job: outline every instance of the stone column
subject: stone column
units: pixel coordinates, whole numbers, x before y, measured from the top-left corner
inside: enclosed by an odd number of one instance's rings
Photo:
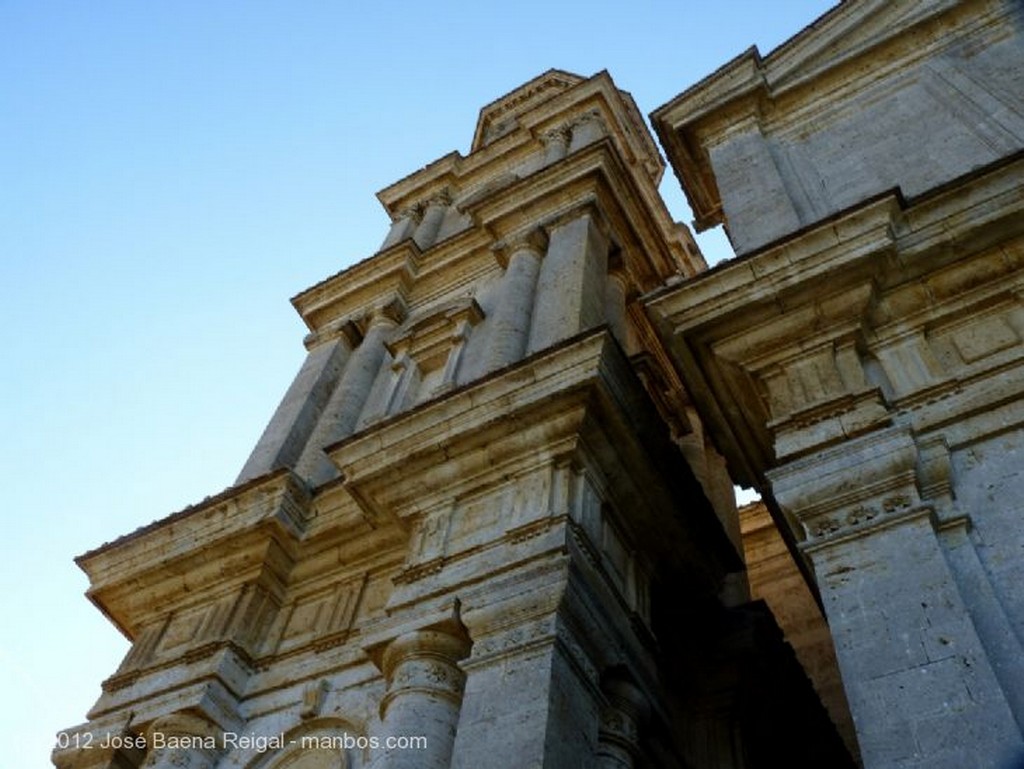
[[[606,124],[599,110],[593,109],[576,118],[573,122],[571,128],[571,139],[568,149],[569,154],[576,151],[603,138],[607,133]]]
[[[373,763],[373,769],[449,769],[465,683],[465,675],[457,663],[468,656],[472,643],[463,631],[455,630],[419,630],[402,635],[389,644],[383,655],[382,668],[387,681],[387,691],[380,705],[382,725],[381,739],[383,751]],[[421,748],[388,747],[386,740],[425,736],[427,745]]]
[[[296,466],[296,473],[315,486],[337,476],[337,470],[323,451],[324,447],[340,440],[353,432],[368,397],[386,351],[385,343],[399,322],[402,312],[396,302],[374,310],[370,317],[362,341],[352,353],[330,398]]]
[[[220,729],[200,717],[180,713],[160,718],[146,731],[149,750],[142,768],[147,769],[214,769],[222,750]]]
[[[444,191],[428,199],[424,206],[422,219],[413,234],[413,238],[419,248],[424,250],[433,245],[451,201],[449,194]]]
[[[307,343],[311,348],[300,370],[279,405],[235,482],[239,484],[282,467],[293,467],[298,461],[325,408],[354,345],[358,342],[358,333],[351,322],[346,319],[335,327],[324,329]]]
[[[583,330],[599,325],[605,321],[605,299],[609,240],[597,225],[597,212],[589,205],[551,227],[549,231],[549,245],[539,273],[527,354],[548,347]]]
[[[647,702],[641,691],[630,682],[616,679],[605,683],[604,689],[609,702],[602,713],[597,746],[597,768],[602,769],[633,769],[639,750],[639,724],[647,709]]]
[[[402,241],[412,237],[422,218],[422,214],[421,210],[415,207],[411,207],[402,211],[397,218],[393,221],[389,232],[379,250],[384,250]]]
[[[544,167],[560,160],[566,156],[568,151],[569,137],[569,129],[564,126],[546,131],[542,134],[541,139],[545,149],[543,163]]]
[[[491,317],[489,343],[485,366],[485,371],[491,371],[512,363],[522,358],[528,344],[536,283],[547,240],[542,231],[534,231],[509,243],[498,244],[495,248],[499,253],[503,251],[509,254],[506,269],[502,281],[499,299]]]

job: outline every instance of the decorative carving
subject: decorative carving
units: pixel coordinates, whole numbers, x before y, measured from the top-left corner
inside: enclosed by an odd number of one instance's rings
[[[823,537],[834,533],[838,531],[842,528],[842,524],[834,519],[828,518],[825,518],[815,521],[809,525],[809,532],[810,536],[817,538]]]
[[[908,495],[902,494],[884,498],[882,505],[883,509],[886,513],[891,513],[897,510],[908,508],[912,503],[911,499]]]
[[[171,767],[188,767],[192,769],[211,769],[215,766],[221,751],[219,728],[202,718],[186,713],[176,713],[156,719],[147,731],[147,742],[150,748],[142,769],[167,769]]]
[[[879,515],[879,511],[875,508],[864,505],[858,505],[846,515],[846,525],[851,526],[855,526],[873,520]]]
[[[321,680],[314,682],[310,682],[303,688],[302,702],[300,713],[300,717],[305,720],[318,717],[321,713],[325,698],[326,693],[330,687],[326,680]]]
[[[494,243],[491,249],[502,268],[507,269],[509,261],[513,255],[520,251],[526,251],[539,259],[544,257],[548,244],[548,236],[543,228],[532,228],[528,230],[510,235]]]
[[[543,144],[547,146],[553,143],[567,145],[569,140],[571,125],[561,125],[545,130],[540,134],[540,138]]]
[[[422,220],[423,208],[419,203],[402,209],[397,216],[392,219],[393,222],[397,222],[403,220],[409,220],[416,224],[417,224]]]
[[[432,207],[439,207],[446,208],[452,204],[453,197],[451,191],[447,188],[434,193],[424,200],[420,205],[424,211]]]
[[[525,622],[497,633],[485,636],[474,643],[473,655],[468,664],[470,666],[487,660],[495,656],[503,656],[515,650],[520,650],[534,644],[553,641],[556,636],[556,622],[553,616],[547,616]]]

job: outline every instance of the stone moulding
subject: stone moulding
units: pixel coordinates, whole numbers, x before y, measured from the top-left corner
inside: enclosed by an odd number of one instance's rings
[[[307,524],[309,497],[303,483],[286,471],[279,471],[236,488],[77,558],[76,563],[90,576],[89,598],[131,639],[144,624],[176,605],[191,605],[204,592],[228,593],[255,579],[269,579],[276,584],[284,580],[297,544]],[[175,524],[187,522],[192,535],[187,541],[177,536]],[[216,560],[205,557],[211,552],[219,554]]]
[[[740,484],[756,486],[759,470],[773,466],[780,457],[815,450],[815,437],[808,432],[791,448],[774,444],[786,420],[806,411],[819,423],[830,416],[828,403],[833,403],[838,427],[832,441],[857,432],[838,415],[849,407],[845,399],[861,390],[890,414],[876,413],[880,421],[911,422],[918,429],[941,422],[949,413],[962,413],[961,406],[937,405],[950,398],[974,410],[992,406],[987,380],[1018,365],[1021,347],[1010,338],[982,347],[955,327],[965,306],[1019,308],[1019,239],[1024,233],[1015,180],[1024,168],[1024,155],[1019,155],[972,174],[958,191],[941,190],[913,202],[891,196],[869,202],[785,242],[726,263],[686,283],[655,292],[642,299],[655,324],[673,336],[672,351],[697,407]],[[814,366],[810,338],[837,357],[833,400],[802,394],[794,382],[800,367]],[[933,344],[958,344],[978,350],[963,372],[942,373],[934,359]],[[863,297],[838,316],[824,304],[845,292]],[[852,380],[839,353],[846,349],[862,372]],[[743,410],[725,408],[717,393],[727,393],[749,406]],[[779,415],[775,391],[793,402]],[[995,320],[1006,335],[1017,320]],[[828,393],[827,379],[820,386]]]

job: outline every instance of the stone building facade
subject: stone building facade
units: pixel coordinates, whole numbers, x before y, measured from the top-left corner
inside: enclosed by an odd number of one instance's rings
[[[394,223],[377,254],[295,296],[293,303],[309,328],[306,361],[230,490],[81,557],[93,600],[134,643],[71,745],[117,743],[108,751],[63,750],[53,756],[58,767],[496,767],[765,766],[789,753],[780,726],[761,716],[780,703],[816,726],[817,737],[801,745],[802,759],[835,767],[853,764],[767,608],[749,602],[731,482],[722,457],[707,443],[662,340],[637,299],[706,268],[687,229],[671,220],[656,190],[665,166],[634,102],[603,72],[589,79],[552,70],[482,109],[470,155],[449,154],[378,194]]]
[[[176,766],[261,769],[855,766],[882,767],[992,766],[1020,744],[1022,601],[1021,351],[1021,20],[1011,2],[860,2],[842,4],[770,56],[744,55],[656,112],[654,123],[702,226],[724,222],[740,258],[709,271],[687,228],[671,220],[657,191],[665,166],[638,108],[608,77],[549,71],[482,109],[469,155],[449,154],[378,193],[393,225],[376,254],[298,294],[292,301],[308,327],[305,362],[231,489],[79,557],[94,602],[133,643],[88,717],[52,756],[60,769]],[[745,537],[770,585],[808,583],[800,608],[779,612],[790,643],[763,601],[752,600],[733,480],[761,489],[777,530],[762,516]],[[819,600],[829,624],[857,738],[821,648]],[[824,710],[804,668],[830,706]]]
[[[649,313],[667,337],[688,393],[737,481],[758,487],[821,594],[866,767],[1001,767],[1021,746],[1024,718],[1024,315],[1024,6],[1017,2],[908,2],[842,4],[765,58],[749,51],[655,112],[653,121],[702,227],[723,222],[740,258],[645,300]]]

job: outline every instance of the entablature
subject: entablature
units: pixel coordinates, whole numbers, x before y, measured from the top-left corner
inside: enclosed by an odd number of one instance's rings
[[[89,598],[128,636],[133,638],[139,628],[167,611],[231,593],[254,581],[272,592],[279,592],[291,567],[308,519],[309,496],[303,484],[289,472],[280,471],[233,489],[83,555],[75,560],[90,578]],[[189,538],[179,535],[187,527]]]
[[[1015,395],[1008,372],[1024,364],[1024,270],[1024,224],[1019,196],[1011,192],[1024,169],[1023,157],[963,179],[960,185],[909,203],[891,195],[845,213],[827,223],[644,299],[650,314],[673,339],[670,346],[687,387],[740,483],[758,485],[765,471],[777,463],[889,424],[904,423],[926,431],[955,403],[970,411]]]
[[[1019,83],[1010,73],[1020,68],[1019,24],[1013,2],[998,0],[887,3],[880,0],[861,0],[838,5],[789,41],[763,57],[754,47],[651,114],[652,121],[694,210],[697,230],[723,223],[738,254],[752,251],[899,185],[907,196],[923,194],[977,167],[1019,151],[1024,144]]]

